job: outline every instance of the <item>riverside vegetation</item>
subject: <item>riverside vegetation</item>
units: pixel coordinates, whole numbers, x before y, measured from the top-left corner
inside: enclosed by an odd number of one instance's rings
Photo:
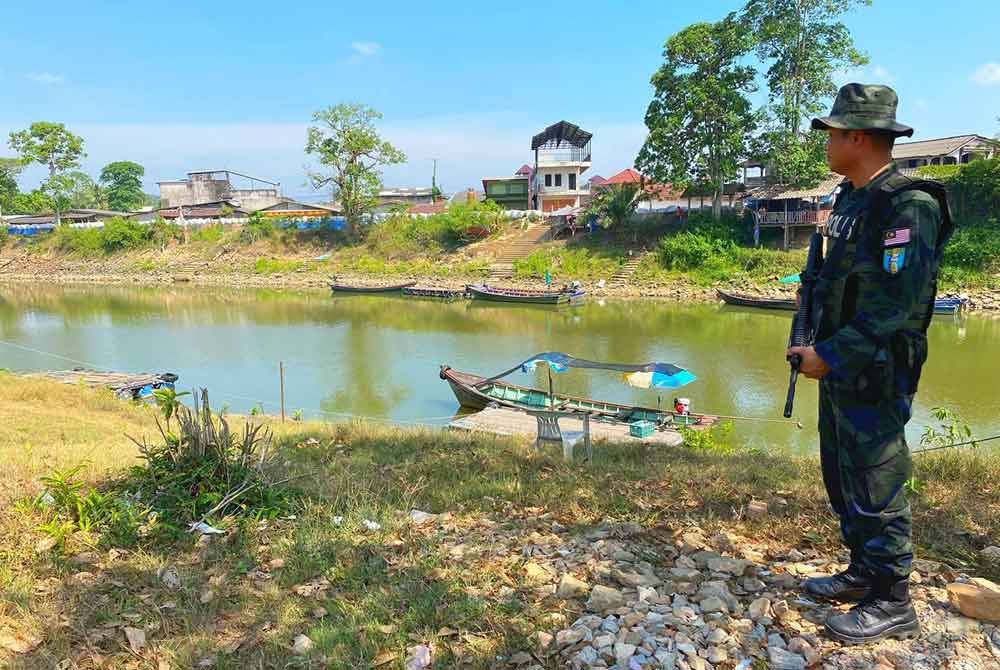
[[[569,626],[582,610],[600,608],[603,596],[625,599],[631,577],[678,570],[692,560],[692,536],[726,553],[753,555],[786,584],[782,587],[762,573],[770,592],[797,582],[796,571],[840,561],[836,522],[826,511],[816,458],[735,449],[726,431],[689,435],[686,447],[670,450],[597,444],[593,463],[565,463],[556,452],[537,452],[523,440],[349,423],[280,422],[266,416],[222,418],[180,408],[181,398],[160,398],[160,408],[118,401],[108,392],[3,374],[0,380],[0,456],[6,464],[0,496],[0,660],[10,668],[58,667],[101,668],[396,667],[429,654],[434,667],[559,666],[570,653],[598,654]],[[952,567],[921,565],[926,576],[951,569],[997,578],[1000,568],[981,550],[1000,536],[1000,456],[978,450],[946,450],[917,457],[912,485],[917,555]],[[827,653],[821,641],[808,633],[808,610],[792,619],[788,599],[774,604],[772,629],[793,651]],[[728,634],[712,632],[714,654],[773,653],[744,639],[734,625]],[[939,649],[974,642],[984,652],[979,624],[949,625]],[[927,435],[928,445],[964,433],[943,414],[944,427]],[[189,533],[187,524],[201,520],[222,531],[220,535]],[[884,643],[874,653],[903,655],[917,648]],[[614,652],[642,653],[624,637]],[[607,579],[605,551],[614,553],[611,582]],[[633,626],[635,615],[623,615],[614,625]],[[709,613],[707,599],[694,606]]]

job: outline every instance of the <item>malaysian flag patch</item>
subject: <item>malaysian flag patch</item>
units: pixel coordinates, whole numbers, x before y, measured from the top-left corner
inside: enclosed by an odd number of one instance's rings
[[[904,228],[900,228],[888,230],[884,233],[883,240],[883,247],[894,247],[909,244],[911,240],[911,232],[910,228],[906,227]]]

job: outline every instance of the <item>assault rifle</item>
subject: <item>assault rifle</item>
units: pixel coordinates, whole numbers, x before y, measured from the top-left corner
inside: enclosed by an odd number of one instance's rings
[[[823,263],[823,237],[818,233],[814,232],[811,237],[806,266],[800,274],[800,285],[797,309],[793,319],[788,347],[813,346],[818,320],[818,309],[814,302],[813,290]],[[797,354],[792,354],[786,357],[791,366],[789,384],[784,412],[784,417],[788,418],[792,416],[795,388],[801,362],[801,357]]]

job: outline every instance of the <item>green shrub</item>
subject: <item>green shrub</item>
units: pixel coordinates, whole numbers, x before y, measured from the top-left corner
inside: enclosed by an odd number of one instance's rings
[[[9,234],[7,226],[4,224],[0,224],[0,248],[7,242],[9,238]]]
[[[130,219],[116,217],[106,221],[102,230],[102,246],[107,253],[112,253],[142,248],[150,243],[152,230],[149,226]]]
[[[261,257],[256,259],[253,270],[256,274],[274,274],[298,271],[306,266],[306,262],[301,260],[286,260]]]
[[[449,206],[445,211],[429,216],[411,216],[402,211],[397,211],[382,221],[370,224],[365,230],[365,242],[370,251],[378,256],[386,258],[405,258],[428,253],[434,254],[452,250],[470,241],[495,233],[506,220],[501,207],[490,201],[480,203],[459,203]]]
[[[103,230],[96,228],[72,228],[67,225],[59,225],[51,232],[50,243],[54,248],[61,251],[84,256],[98,256],[104,254],[104,245]]]
[[[190,239],[194,241],[210,243],[216,243],[222,239],[224,232],[224,228],[222,224],[211,224],[199,227],[193,230],[190,235]]]
[[[547,270],[554,279],[567,280],[585,280],[610,277],[624,261],[624,257],[606,257],[585,248],[553,248],[539,250],[522,259],[516,260],[513,265],[514,277],[520,279],[543,279]]]
[[[167,221],[161,217],[157,217],[154,221],[149,224],[151,241],[162,250],[172,241],[180,241],[184,238],[182,229],[178,224]]]
[[[275,234],[276,230],[274,222],[270,219],[265,217],[259,212],[253,212],[243,226],[240,232],[240,241],[246,244],[251,244],[259,240],[270,238]]]
[[[1000,269],[1000,225],[996,219],[968,224],[959,223],[952,238],[946,246],[943,259],[943,267],[985,272]]]

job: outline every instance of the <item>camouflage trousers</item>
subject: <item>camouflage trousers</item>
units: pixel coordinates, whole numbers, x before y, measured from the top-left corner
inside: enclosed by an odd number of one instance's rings
[[[913,556],[911,537],[911,515],[904,484],[911,476],[911,456],[905,439],[904,428],[910,417],[913,396],[903,396],[866,402],[854,388],[847,388],[824,379],[820,382],[819,403],[819,427],[821,460],[824,483],[834,512],[839,516],[843,540],[851,553],[851,561],[865,568],[877,579],[889,582],[908,578]]]

